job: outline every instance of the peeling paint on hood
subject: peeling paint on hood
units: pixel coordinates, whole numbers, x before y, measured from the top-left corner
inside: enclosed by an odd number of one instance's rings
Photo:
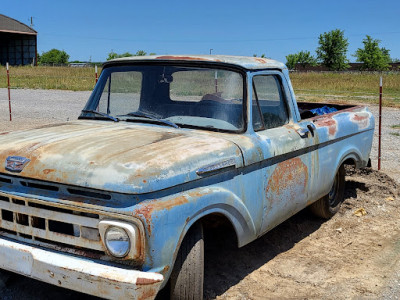
[[[5,162],[8,156],[21,156],[31,160],[17,176],[47,181],[118,192],[135,194],[152,192],[201,178],[196,172],[199,168],[230,159],[236,159],[236,167],[242,166],[242,159],[239,148],[233,142],[207,134],[199,134],[199,130],[193,131],[189,129],[174,129],[154,125],[132,124],[120,122],[114,123],[103,121],[89,121],[85,120],[11,133],[0,137],[0,173],[13,174],[5,169]]]

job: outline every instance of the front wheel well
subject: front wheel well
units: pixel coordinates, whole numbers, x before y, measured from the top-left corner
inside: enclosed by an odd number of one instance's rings
[[[219,252],[220,247],[233,247],[238,244],[238,240],[236,232],[232,223],[226,216],[221,213],[211,213],[199,219],[192,224],[191,224],[182,240],[179,246],[177,254],[170,277],[164,288],[160,292],[157,299],[162,299],[167,298],[174,293],[176,289],[177,273],[177,269],[182,269],[182,265],[186,258],[182,256],[182,250],[187,248],[188,240],[193,239],[193,229],[198,230],[201,228],[204,249],[202,261],[203,267],[210,263],[210,255],[215,258],[215,253]],[[202,280],[200,284],[204,284]]]
[[[238,238],[237,233],[233,225],[229,219],[224,215],[220,213],[213,213],[203,217],[196,222],[201,222],[204,229],[206,243],[209,240],[218,239],[219,236],[228,237],[230,242],[234,244],[238,245]]]

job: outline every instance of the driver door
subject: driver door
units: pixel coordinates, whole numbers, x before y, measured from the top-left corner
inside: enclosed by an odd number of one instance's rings
[[[293,122],[293,103],[289,97],[290,93],[285,86],[286,81],[278,71],[253,76],[252,112],[253,126],[263,152],[262,168],[263,196],[263,216],[260,234],[268,231],[305,207],[310,202],[317,161],[317,156],[313,146],[316,141],[316,132],[310,124]]]

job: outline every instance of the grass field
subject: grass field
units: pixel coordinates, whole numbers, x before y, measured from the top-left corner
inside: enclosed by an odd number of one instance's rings
[[[390,106],[400,107],[400,72],[386,73],[339,73],[323,72],[324,73],[311,72],[307,73],[291,73],[290,77],[298,100],[303,101],[312,101],[356,103],[378,103],[379,97],[379,77],[383,76],[383,105]]]
[[[378,103],[379,91],[379,77],[383,75],[383,101],[385,106],[391,106],[400,107],[400,73],[337,73],[325,72],[321,73],[313,72],[307,73],[291,73],[291,79],[298,101],[348,103]],[[12,88],[53,89],[80,91],[93,89],[95,82],[95,73],[94,68],[49,67],[34,67],[27,66],[23,67],[10,67],[10,79]],[[0,67],[0,88],[7,87],[6,71],[5,67]]]
[[[95,68],[50,67],[45,67],[37,66],[39,67],[24,66],[22,67],[10,67],[10,84],[12,88],[50,89],[70,90],[77,91],[92,90],[95,83]],[[0,87],[3,88],[7,87],[6,67],[0,67]],[[100,75],[101,68],[99,68],[98,72]]]

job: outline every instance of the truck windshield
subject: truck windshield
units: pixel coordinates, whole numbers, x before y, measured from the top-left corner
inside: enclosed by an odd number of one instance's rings
[[[213,130],[232,131],[240,131],[244,129],[243,106],[243,77],[241,73],[229,70],[209,68],[188,67],[165,65],[152,65],[148,66],[139,65],[135,66],[119,66],[109,67],[104,69],[94,90],[79,118],[102,119],[136,122],[156,123],[160,125],[177,125],[173,127],[196,127]]]

